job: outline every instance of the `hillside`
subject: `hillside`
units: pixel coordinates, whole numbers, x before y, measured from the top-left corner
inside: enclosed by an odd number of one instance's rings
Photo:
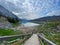
[[[44,22],[52,22],[50,21],[55,22],[60,22],[60,15],[58,16],[49,16],[36,19],[32,20],[29,21],[37,23]]]
[[[3,7],[3,6],[0,5],[0,18],[2,16],[8,19],[9,22],[14,23],[19,21],[19,18],[11,12]]]
[[[0,17],[0,28],[11,28],[12,26],[13,25],[9,22],[8,21],[5,17]]]

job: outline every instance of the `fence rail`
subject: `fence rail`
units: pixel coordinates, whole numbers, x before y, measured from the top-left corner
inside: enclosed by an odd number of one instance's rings
[[[39,38],[41,38],[44,44],[44,40],[47,44],[48,45],[56,45],[56,44],[46,38],[40,34],[38,34]]]
[[[27,36],[32,34],[19,34],[21,35],[17,35],[7,36],[2,36],[1,35],[0,40],[6,40],[12,38],[17,38],[23,36]]]
[[[1,44],[0,45],[5,45],[5,41],[6,43],[7,39],[16,38],[18,38],[14,40],[7,42],[10,43],[7,45],[11,45],[10,44],[11,43],[15,41],[18,41],[19,39],[20,37],[20,39],[25,38],[26,38],[32,35],[32,33],[28,34],[24,34],[18,35],[6,36],[1,36],[0,39]],[[45,37],[38,33],[39,34],[37,34],[40,39],[42,39],[42,42],[44,43],[44,40],[47,44],[48,45],[56,45],[56,44],[49,40],[45,38]],[[43,45],[44,45],[44,44],[43,44]]]
[[[0,45],[5,45],[5,43],[6,43],[8,39],[15,38],[18,38],[14,40],[8,42],[11,43],[9,42],[19,41],[17,40],[18,39],[21,38],[19,39],[26,38],[32,35],[31,33],[28,34],[22,34],[18,35],[6,36],[0,36]],[[10,45],[11,44],[9,44],[9,45]]]

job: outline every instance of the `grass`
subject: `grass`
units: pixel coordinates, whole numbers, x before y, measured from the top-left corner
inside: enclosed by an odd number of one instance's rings
[[[22,34],[22,32],[20,31],[15,30],[17,31],[15,31],[11,29],[1,28],[0,29],[0,36],[6,36],[17,35]],[[9,38],[11,39],[7,39],[6,42],[6,44],[9,40],[10,41],[17,39],[18,38]],[[1,39],[0,42],[1,44]]]
[[[58,33],[57,31],[59,30],[54,31],[56,30],[52,30],[57,26],[60,25],[60,22],[51,22],[43,24],[39,26],[38,26],[37,30],[39,31],[36,32],[42,33],[46,36],[45,37],[58,45],[60,45],[60,30]]]
[[[58,45],[60,44],[60,31],[59,33],[55,32],[57,33],[54,32],[54,33],[49,32],[51,33],[45,33],[46,38],[47,38],[52,41]]]
[[[20,31],[15,31],[11,29],[2,28],[4,29],[0,28],[0,36],[6,36],[15,35],[23,33]]]

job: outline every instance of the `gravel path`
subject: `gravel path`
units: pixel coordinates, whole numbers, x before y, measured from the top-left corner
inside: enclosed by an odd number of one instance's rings
[[[30,37],[32,38],[30,38],[23,44],[26,45],[40,45],[39,40],[37,34],[34,34]]]

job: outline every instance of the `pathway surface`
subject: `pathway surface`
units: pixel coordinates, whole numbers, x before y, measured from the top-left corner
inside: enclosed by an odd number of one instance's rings
[[[32,38],[30,38],[23,44],[26,45],[40,45],[39,40],[37,34],[34,34],[30,37]]]

